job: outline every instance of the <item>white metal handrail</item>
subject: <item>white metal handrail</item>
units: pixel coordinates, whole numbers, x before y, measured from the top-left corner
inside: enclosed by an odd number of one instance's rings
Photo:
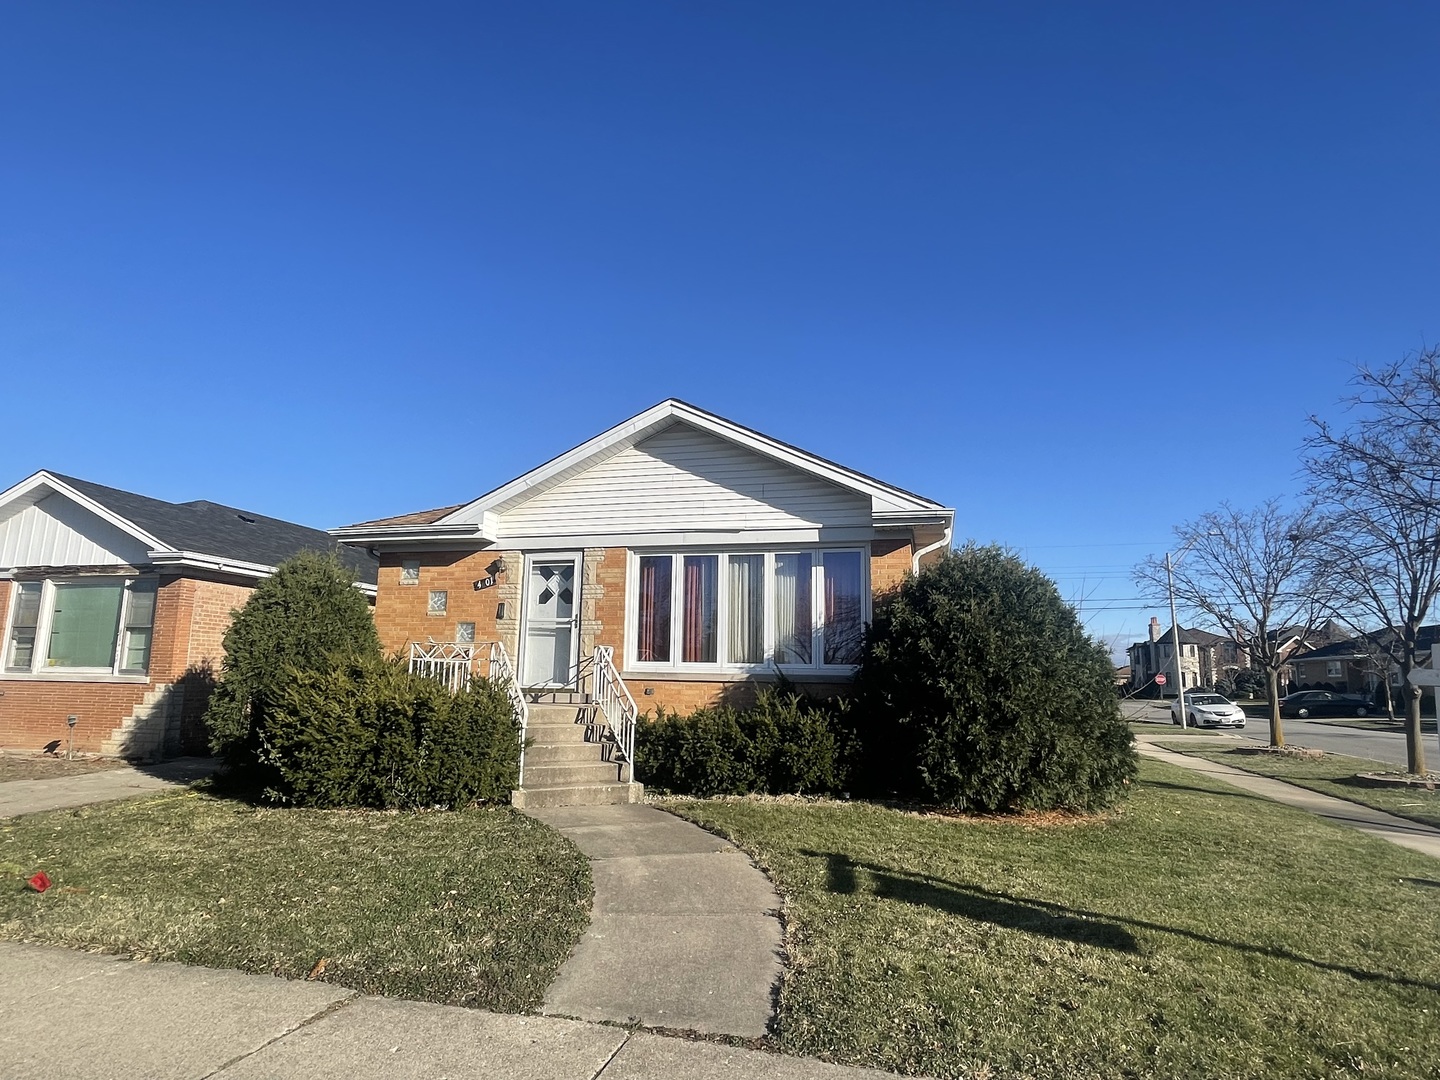
[[[473,677],[485,678],[499,686],[505,693],[519,727],[520,749],[517,786],[523,787],[524,751],[528,725],[528,706],[515,676],[515,670],[502,641],[467,643],[431,641],[426,643],[412,642],[410,646],[409,671],[437,680],[453,694],[468,687]],[[483,660],[485,667],[483,672],[476,672],[476,662]]]
[[[591,673],[593,702],[616,744],[626,768],[626,781],[634,782],[635,735],[638,710],[634,700],[613,664],[613,647],[597,645],[594,650]]]

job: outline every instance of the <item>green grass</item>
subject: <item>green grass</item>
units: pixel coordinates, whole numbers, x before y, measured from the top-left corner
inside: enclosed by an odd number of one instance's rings
[[[1274,778],[1302,787],[1440,828],[1440,792],[1411,788],[1379,788],[1363,785],[1354,779],[1357,773],[1392,771],[1395,767],[1371,760],[1326,753],[1322,759],[1308,759],[1290,755],[1245,753],[1176,742],[1162,743],[1164,748],[1194,756],[1260,775]]]
[[[1440,1065],[1440,864],[1176,768],[1146,760],[1129,802],[1113,815],[1073,824],[1032,827],[1021,821],[962,821],[914,815],[865,804],[722,801],[674,803],[670,809],[732,838],[769,872],[784,896],[790,966],[781,990],[776,1042],[788,1052],[942,1078],[1160,1078],[1435,1077]]]
[[[33,815],[0,823],[0,938],[100,949],[140,957],[304,978],[309,974],[363,992],[507,1011],[532,1009],[586,927],[592,890],[588,863],[575,847],[552,830],[507,808],[425,813],[340,812],[257,808],[192,792]],[[21,878],[43,868],[55,883],[44,895],[23,888]]]

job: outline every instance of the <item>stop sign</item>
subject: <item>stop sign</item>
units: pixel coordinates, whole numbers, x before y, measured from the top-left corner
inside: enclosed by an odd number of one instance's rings
[[[1164,686],[1167,681],[1166,675],[1162,673],[1156,675],[1154,681],[1157,686]]]

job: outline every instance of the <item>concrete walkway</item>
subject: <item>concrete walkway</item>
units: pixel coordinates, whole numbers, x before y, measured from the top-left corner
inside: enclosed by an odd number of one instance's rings
[[[218,766],[216,760],[205,758],[179,758],[154,765],[137,768],[130,767],[70,776],[27,780],[17,780],[0,783],[0,819],[42,811],[111,801],[185,785],[213,773]]]
[[[364,996],[334,986],[172,964],[141,963],[50,947],[0,943],[0,1075],[9,1080],[202,1080],[437,1080],[467,1078],[517,1080],[874,1080],[887,1074],[560,1018],[495,1014],[460,1008]]]
[[[1440,831],[1413,821],[1273,779],[1162,748],[1152,741],[1156,736],[1136,735],[1137,750],[1146,756],[1219,779],[1237,788],[1308,812],[1327,821],[1356,829],[1366,834],[1440,859]],[[1209,736],[1192,736],[1199,745],[1217,746],[1216,738]],[[1165,741],[1177,741],[1185,736],[1160,736]]]
[[[734,845],[689,823],[643,804],[535,809],[528,813],[570,838],[590,859],[595,891],[590,927],[548,992],[542,1009],[546,1014],[753,1038],[766,1034],[781,973],[780,899],[767,878]]]

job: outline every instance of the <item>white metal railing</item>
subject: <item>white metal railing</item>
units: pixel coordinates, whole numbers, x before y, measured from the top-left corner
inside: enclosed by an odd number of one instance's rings
[[[591,672],[593,704],[615,742],[626,768],[626,781],[634,782],[635,735],[638,710],[633,698],[613,665],[613,647],[597,645],[594,650]]]
[[[472,678],[486,678],[504,690],[519,728],[520,750],[517,786],[523,787],[524,753],[528,724],[528,705],[520,689],[513,664],[502,641],[467,643],[431,641],[426,643],[412,642],[410,646],[409,671],[436,679],[452,693],[457,693],[468,686]],[[477,662],[483,664],[483,670],[476,671]]]

